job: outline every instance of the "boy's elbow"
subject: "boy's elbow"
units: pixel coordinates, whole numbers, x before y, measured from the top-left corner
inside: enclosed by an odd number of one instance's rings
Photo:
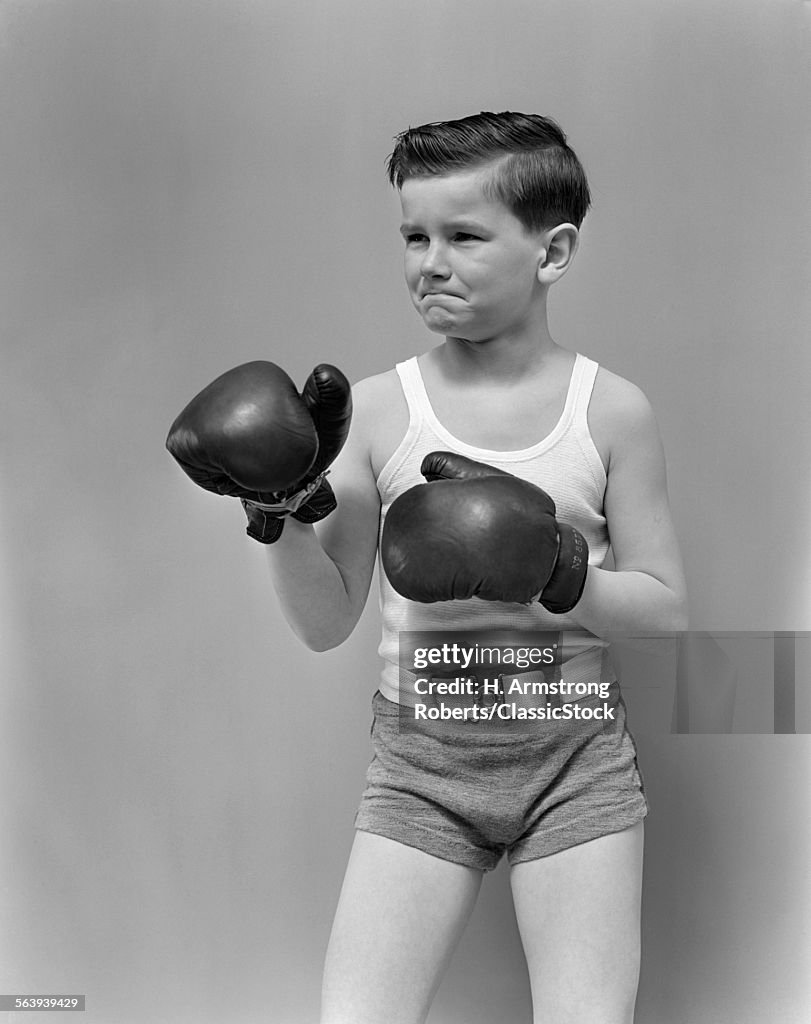
[[[351,630],[328,630],[322,627],[317,628],[297,629],[296,634],[299,640],[311,651],[315,653],[324,653],[341,645],[350,635]]]
[[[324,653],[337,647],[344,641],[339,639],[320,637],[308,638],[300,638],[308,649],[315,653]]]

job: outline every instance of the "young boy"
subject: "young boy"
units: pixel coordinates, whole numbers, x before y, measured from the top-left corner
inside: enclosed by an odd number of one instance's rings
[[[423,1021],[475,901],[483,875],[507,852],[516,913],[530,975],[535,1021],[628,1024],[632,1019],[638,979],[644,797],[623,709],[611,733],[561,730],[548,723],[520,735],[429,733],[398,728],[398,703],[409,703],[409,675],[399,663],[398,636],[404,631],[431,631],[439,638],[457,630],[561,631],[563,680],[606,679],[605,637],[613,633],[686,629],[684,579],[668,506],[663,455],[651,407],[635,386],[554,342],[547,325],[547,295],[573,262],[590,197],[584,171],[559,127],[548,118],[507,112],[426,125],[401,133],[389,162],[389,177],[401,196],[406,281],[412,302],[428,330],[441,336],[436,347],[354,387],[352,429],[328,476],[338,507],[316,525],[287,517],[282,534],[268,549],[273,580],[290,626],[310,649],[328,650],[349,637],[365,605],[381,537],[384,544],[380,570],[383,674],[374,701],[374,757],[356,822],[357,831],[333,927],[324,973],[322,1024],[410,1024]],[[536,543],[526,543],[511,499],[444,489],[441,510],[424,507],[440,491],[420,473],[425,455],[443,451],[441,476],[505,474],[531,505],[543,507]],[[512,590],[508,570],[496,591],[459,600],[457,556],[476,577],[480,547],[490,547],[500,568],[544,554],[530,597]],[[588,568],[551,590],[562,559],[564,530],[588,553]],[[502,518],[483,545],[470,552],[463,543],[482,507]],[[387,532],[383,529],[394,501],[419,484],[418,503]],[[610,544],[614,568],[603,568]],[[407,578],[393,576],[395,561]]]

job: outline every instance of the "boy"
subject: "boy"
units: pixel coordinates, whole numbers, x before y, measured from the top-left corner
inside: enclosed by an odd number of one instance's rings
[[[405,563],[405,582],[380,572],[384,671],[375,701],[374,758],[356,822],[357,831],[334,923],[324,972],[322,1024],[415,1024],[423,1020],[476,899],[483,873],[508,853],[516,913],[530,974],[535,1022],[625,1024],[632,1020],[638,977],[644,795],[623,716],[607,747],[585,733],[567,744],[548,726],[506,742],[485,732],[462,742],[398,729],[398,702],[407,702],[397,636],[412,630],[564,630],[563,679],[605,678],[604,636],[624,631],[686,629],[684,576],[668,507],[663,455],[652,411],[638,388],[555,343],[547,325],[547,291],[571,266],[590,199],[585,174],[557,124],[545,117],[506,112],[426,125],[401,133],[389,161],[389,180],[400,192],[407,287],[424,325],[442,339],[435,349],[355,386],[352,429],[329,474],[338,508],[316,525],[285,517],[283,532],[268,549],[271,572],[285,615],[298,636],[313,650],[328,650],[349,637],[365,605],[381,535],[383,564]],[[439,516],[422,504],[440,492],[420,474],[425,455],[443,451],[441,477],[504,473],[536,485],[527,500],[541,503],[552,534],[537,541],[548,553],[531,597],[511,593],[456,599],[456,578],[446,578],[455,534],[463,540],[470,509],[444,508]],[[549,592],[568,528],[588,549],[588,571],[551,600]],[[500,566],[523,553],[502,499],[492,498],[493,511],[508,517],[488,541]],[[419,484],[418,503],[398,526],[394,541],[384,527],[393,502]],[[602,568],[610,544],[615,568]],[[249,519],[263,509],[248,501]]]

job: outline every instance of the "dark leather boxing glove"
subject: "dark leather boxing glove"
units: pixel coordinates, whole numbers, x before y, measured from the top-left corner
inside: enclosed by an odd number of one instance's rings
[[[557,522],[555,502],[545,491],[529,482],[498,469],[449,452],[434,452],[425,457],[420,469],[427,482],[408,489],[391,504],[386,517],[381,540],[381,557],[385,573],[394,589],[407,599],[427,603],[478,596],[482,600],[529,603],[536,599],[550,612],[566,613],[575,606],[583,593],[588,565],[588,545],[580,533],[571,526]]]
[[[274,543],[282,533],[284,518],[289,515],[305,523],[316,522],[330,513],[338,504],[326,477],[329,466],[342,448],[349,430],[352,408],[350,384],[338,369],[325,363],[314,368],[300,396],[288,374],[272,362],[254,361],[230,369],[202,390],[182,411],[171,426],[165,445],[184,471],[196,484],[214,493],[239,497],[248,517],[248,535],[263,543]]]

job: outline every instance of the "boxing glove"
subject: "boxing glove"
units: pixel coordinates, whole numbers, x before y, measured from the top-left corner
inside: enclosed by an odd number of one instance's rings
[[[557,523],[555,501],[538,486],[503,471],[449,452],[432,452],[424,458],[420,471],[428,482],[414,486],[395,499],[387,513],[381,539],[381,557],[384,570],[393,588],[405,598],[423,603],[477,597],[483,600],[528,603],[537,600],[552,613],[568,613],[582,596],[588,565],[588,546],[582,535],[570,525]]]
[[[338,503],[325,477],[331,464],[345,442],[351,419],[352,408],[350,384],[338,369],[325,363],[314,368],[300,396],[288,374],[272,362],[254,361],[236,367],[221,375],[193,398],[172,424],[165,444],[186,474],[201,487],[218,494],[240,497],[248,518],[247,534],[262,543],[274,543],[282,533],[284,518],[290,515],[304,523],[316,522],[330,513]]]

